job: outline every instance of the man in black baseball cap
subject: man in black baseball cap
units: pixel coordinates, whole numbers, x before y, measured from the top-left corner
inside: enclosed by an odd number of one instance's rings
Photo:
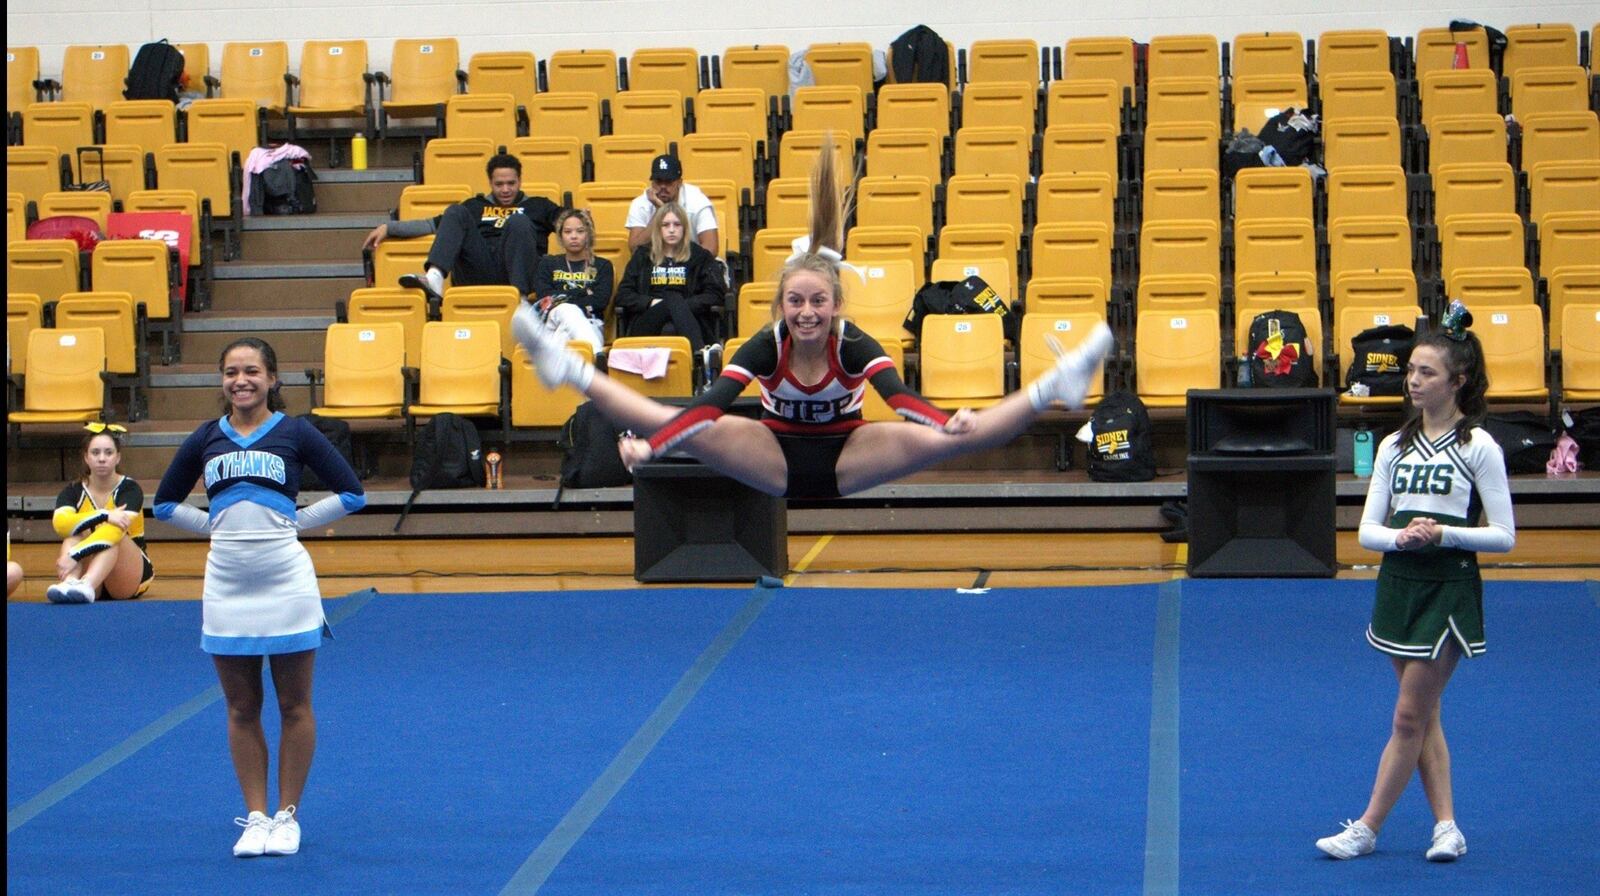
[[[719,254],[719,234],[714,206],[701,190],[684,182],[681,163],[676,157],[664,154],[654,158],[650,165],[650,182],[642,194],[631,203],[626,223],[629,233],[629,249],[635,249],[646,243],[648,225],[656,209],[663,204],[676,201],[683,206],[690,219],[690,228],[697,243],[715,256]]]

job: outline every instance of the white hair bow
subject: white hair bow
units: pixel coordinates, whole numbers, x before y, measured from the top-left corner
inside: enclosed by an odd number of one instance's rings
[[[792,262],[806,254],[814,254],[826,259],[836,266],[841,266],[844,262],[843,257],[836,251],[826,246],[812,246],[809,235],[795,238],[791,243],[792,253],[786,262]]]

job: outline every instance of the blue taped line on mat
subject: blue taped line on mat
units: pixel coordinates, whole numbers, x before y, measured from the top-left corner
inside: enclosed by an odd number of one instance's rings
[[[1147,896],[1176,896],[1179,882],[1179,657],[1182,580],[1171,580],[1159,585],[1156,618],[1157,622],[1153,656],[1144,882],[1143,893]]]
[[[722,661],[772,600],[772,590],[758,587],[740,611],[718,634],[601,774],[539,845],[500,892],[504,896],[536,893],[567,854],[632,776]]]
[[[113,747],[61,778],[30,799],[7,812],[7,831],[8,835],[132,755],[204,709],[222,696],[220,685],[214,685],[181,704]],[[378,593],[370,588],[350,594],[334,609],[329,622],[342,622],[358,611]]]

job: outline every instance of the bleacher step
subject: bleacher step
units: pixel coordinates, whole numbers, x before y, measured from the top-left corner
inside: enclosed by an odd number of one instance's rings
[[[215,275],[217,280],[288,279],[313,278],[364,278],[364,270],[357,252],[356,260],[341,262],[276,263],[235,262],[216,264]]]

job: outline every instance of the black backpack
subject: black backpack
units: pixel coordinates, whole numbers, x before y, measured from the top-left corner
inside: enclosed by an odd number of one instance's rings
[[[1502,449],[1508,473],[1544,473],[1558,435],[1546,417],[1526,410],[1487,415],[1481,425]]]
[[[124,98],[130,100],[164,100],[175,103],[179,100],[180,82],[184,67],[184,57],[178,49],[163,39],[157,42],[142,44],[136,55],[125,80]]]
[[[250,199],[252,214],[281,215],[315,213],[316,205],[313,183],[316,175],[307,159],[280,159],[263,171],[252,175]]]
[[[393,531],[399,530],[418,495],[425,489],[446,488],[484,487],[487,479],[480,436],[475,426],[468,420],[450,413],[441,413],[433,417],[416,435],[410,479],[412,489]]]
[[[557,443],[564,453],[560,477],[561,486],[572,488],[597,488],[630,485],[633,477],[623,465],[617,446],[618,432],[612,423],[590,401],[580,405],[562,427]]]
[[[1005,338],[1015,344],[1020,331],[1020,318],[981,276],[973,275],[959,281],[935,281],[925,284],[914,296],[911,309],[903,323],[904,328],[919,337],[923,319],[930,314],[967,314],[994,313],[1001,317]]]
[[[1366,329],[1352,338],[1352,355],[1346,378],[1347,384],[1364,383],[1372,396],[1402,396],[1406,364],[1414,339],[1414,333],[1411,327],[1404,325],[1387,325]]]
[[[1088,446],[1088,472],[1091,479],[1102,482],[1128,482],[1147,481],[1154,478],[1156,469],[1150,419],[1145,405],[1134,393],[1118,390],[1106,396],[1094,411],[1089,422],[1092,439]]]
[[[1256,387],[1315,387],[1318,383],[1313,349],[1309,344],[1307,332],[1299,315],[1292,311],[1275,309],[1256,314],[1250,325],[1245,350],[1250,368],[1250,383]]]
[[[1310,156],[1318,141],[1319,122],[1309,112],[1291,107],[1283,110],[1267,120],[1257,134],[1263,143],[1274,148],[1286,166],[1300,165]]]
[[[354,447],[351,429],[348,423],[343,419],[306,414],[301,417],[321,433],[359,476],[360,472],[355,462]],[[301,481],[301,489],[319,491],[329,488],[310,467],[306,466],[302,468]]]
[[[890,45],[890,56],[895,82],[900,83],[927,82],[945,84],[949,79],[949,49],[943,38],[926,25],[917,25],[893,40]]]

